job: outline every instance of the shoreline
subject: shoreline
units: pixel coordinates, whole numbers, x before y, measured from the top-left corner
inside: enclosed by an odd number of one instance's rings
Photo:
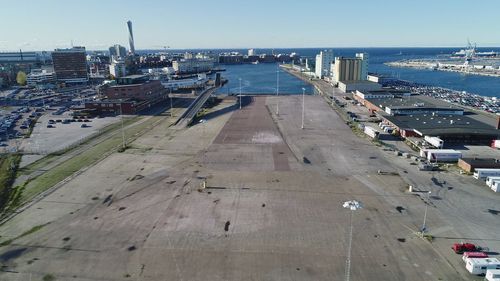
[[[439,67],[439,64],[435,63],[432,63],[428,61],[396,61],[392,62],[387,62],[383,64],[391,67],[408,68],[420,69],[429,70],[450,72],[459,73],[466,75],[476,75],[483,76],[500,78],[500,69],[493,69],[487,72],[481,70],[485,69],[476,69],[472,67],[467,71],[462,70],[462,65],[454,64],[445,64],[445,67]]]
[[[450,103],[476,113],[485,115],[490,117],[494,117],[500,113],[500,100],[495,97],[482,96],[477,94],[470,93],[437,86],[432,86],[405,80],[395,79],[382,85],[385,87],[392,87],[398,89],[408,90],[414,93],[427,96]],[[288,66],[280,65],[281,68],[292,75],[314,86],[313,81],[308,79],[301,73]]]

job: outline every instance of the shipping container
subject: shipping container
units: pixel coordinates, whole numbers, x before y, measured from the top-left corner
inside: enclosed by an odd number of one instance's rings
[[[474,178],[484,180],[488,177],[500,176],[500,169],[486,168],[476,168],[473,175]]]

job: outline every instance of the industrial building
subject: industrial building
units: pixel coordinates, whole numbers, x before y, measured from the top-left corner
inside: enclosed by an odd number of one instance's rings
[[[384,112],[389,115],[421,115],[425,114],[432,115],[464,115],[464,110],[463,109],[446,102],[426,96],[418,95],[412,95],[408,92],[404,92],[388,90],[389,91],[357,91],[354,98],[372,112]]]
[[[354,98],[358,100],[375,99],[392,99],[396,97],[407,97],[411,96],[411,93],[407,91],[402,91],[389,89],[385,89],[383,90],[370,91],[366,91],[356,90],[356,91],[354,95]]]
[[[341,81],[363,81],[367,80],[368,72],[368,54],[364,53],[358,53],[355,58],[335,57],[335,65],[334,69],[333,78],[334,83],[338,83]]]
[[[41,62],[41,58],[38,52],[24,52],[20,50],[19,52],[0,52],[0,64],[11,63],[37,63]]]
[[[375,91],[380,90],[382,89],[382,85],[370,81],[360,80],[351,80],[347,81],[339,81],[337,84],[338,88],[344,93],[358,91],[356,90],[363,91]]]
[[[148,76],[144,75],[130,75],[115,79],[116,84],[104,84],[99,90],[100,98],[101,99],[85,103],[85,109],[92,110],[97,114],[119,114],[122,112],[125,114],[135,114],[142,110],[160,102],[168,98],[167,90],[164,88],[159,80],[149,80]]]
[[[85,47],[75,47],[67,49],[57,49],[52,52],[52,57],[54,68],[55,75],[58,82],[67,83],[87,83],[89,80],[89,76],[87,71],[86,54]]]
[[[418,137],[431,136],[439,137],[444,143],[444,145],[457,144],[484,144],[489,145],[491,141],[500,137],[500,133],[499,126],[495,127],[479,121],[467,115],[445,115],[423,114],[411,115],[381,115],[385,123],[391,126],[396,130],[404,137],[410,137],[414,136]]]
[[[329,76],[330,76],[330,72],[331,64],[333,63],[334,59],[334,55],[332,50],[325,50],[316,55],[315,73],[318,78],[323,78]]]
[[[477,168],[487,168],[500,169],[500,163],[499,159],[487,158],[462,158],[458,160],[458,166],[466,172],[472,173]]]

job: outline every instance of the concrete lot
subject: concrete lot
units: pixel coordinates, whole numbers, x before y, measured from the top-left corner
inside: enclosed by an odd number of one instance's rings
[[[48,122],[50,120],[57,120],[72,119],[68,111],[62,115],[55,116],[51,114],[46,114],[40,117],[29,139],[23,139],[20,149],[28,153],[45,155],[66,148],[73,144],[83,140],[97,133],[106,126],[119,121],[120,117],[93,118],[88,120],[92,122],[73,122],[68,124],[64,124],[59,122],[53,125],[56,128],[47,128]],[[86,128],[79,127],[83,124],[90,126]]]
[[[468,240],[498,250],[500,246],[497,235],[500,229],[498,218],[486,209],[498,207],[500,197],[484,190],[479,183],[457,173],[421,173],[406,159],[394,156],[376,147],[368,140],[356,136],[320,96],[306,96],[305,129],[300,129],[302,96],[282,96],[278,97],[246,97],[246,107],[232,111],[221,105],[224,113],[181,131],[160,125],[136,140],[126,152],[113,154],[75,178],[44,199],[0,227],[0,241],[15,237],[37,225],[46,225],[36,232],[17,239],[10,245],[0,248],[1,280],[37,280],[49,273],[61,280],[342,280],[344,276],[349,224],[349,211],[341,207],[344,201],[357,199],[365,206],[353,215],[352,280],[471,280],[460,258],[449,248],[454,241]],[[428,214],[428,227],[436,239],[431,243],[416,236],[414,232],[421,227],[425,205],[420,196],[404,192],[408,183],[434,192]],[[377,170],[396,172],[401,175],[378,175]],[[279,102],[279,117],[274,111]]]

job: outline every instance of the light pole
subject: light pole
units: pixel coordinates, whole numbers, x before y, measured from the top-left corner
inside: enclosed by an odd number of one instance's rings
[[[123,114],[122,105],[122,101],[120,101],[120,115],[121,123],[122,139],[122,146],[124,150],[126,147],[125,133],[124,128]]]
[[[302,98],[302,120],[301,129],[304,129],[304,123],[305,107],[305,90],[307,89],[303,88],[302,89],[303,93]]]
[[[170,116],[173,117],[173,108],[172,93],[172,88],[170,88],[170,96],[169,94],[170,102]]]
[[[350,280],[351,255],[352,242],[353,228],[353,215],[354,211],[355,211],[362,208],[362,206],[360,202],[353,200],[349,201],[347,201],[343,203],[343,207],[349,209],[350,209],[350,228],[349,232],[348,251],[346,261],[345,276],[345,280],[348,281]]]
[[[427,194],[427,201],[425,203],[425,208],[423,222],[421,230],[421,233],[422,237],[423,237],[426,230],[426,219],[427,215],[428,207],[430,201],[430,197],[431,191],[428,191]]]
[[[277,82],[276,95],[278,99],[279,93],[279,65],[278,63],[277,76]],[[279,102],[277,98],[276,110],[276,114],[278,117],[279,113]]]
[[[239,109],[243,108],[242,107],[242,101],[241,97],[242,91],[241,93],[242,89],[241,83],[242,79],[240,77],[239,79]]]

